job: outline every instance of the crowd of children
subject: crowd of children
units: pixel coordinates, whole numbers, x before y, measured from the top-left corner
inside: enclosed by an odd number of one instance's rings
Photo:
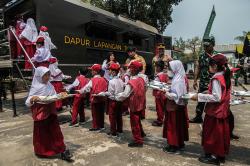
[[[71,85],[65,86],[62,84],[63,79],[69,79],[72,77],[64,75],[58,67],[58,62],[56,58],[51,55],[50,50],[56,48],[47,34],[48,29],[44,25],[40,29],[40,35],[38,36],[34,26],[34,20],[28,19],[25,24],[20,17],[17,23],[16,31],[23,43],[28,54],[37,67],[35,71],[31,88],[25,104],[31,108],[34,124],[34,128],[33,141],[35,154],[40,157],[48,157],[57,154],[61,154],[62,160],[71,161],[71,155],[65,146],[62,133],[58,122],[56,113],[62,109],[63,101],[58,101],[47,104],[41,104],[39,96],[49,96],[71,92],[73,88],[76,94],[73,99],[72,114],[72,119],[70,126],[74,127],[85,124],[85,100],[89,93],[92,119],[92,126],[88,131],[100,131],[104,130],[104,125],[105,111],[107,112],[110,124],[110,131],[106,134],[116,137],[123,133],[123,120],[122,115],[129,112],[131,129],[133,137],[133,141],[128,144],[129,147],[143,147],[144,137],[146,136],[142,125],[141,120],[145,119],[146,99],[147,86],[149,81],[147,75],[144,74],[144,64],[137,60],[133,60],[121,67],[114,59],[114,55],[110,53],[110,63],[104,62],[105,65],[95,64],[89,67],[93,78],[89,79],[85,76],[87,71],[80,69],[78,75],[75,80]],[[225,162],[225,155],[229,153],[230,137],[230,130],[228,121],[229,115],[229,107],[231,87],[230,74],[225,56],[221,54],[215,54],[211,59],[209,63],[209,69],[214,75],[210,83],[207,94],[200,93],[191,97],[191,99],[207,103],[205,109],[206,114],[203,125],[202,136],[202,145],[204,149],[205,155],[198,160],[202,162],[216,165]],[[164,84],[170,84],[169,75],[172,77],[170,89],[166,90],[153,89],[153,95],[155,98],[156,111],[157,119],[151,124],[154,126],[163,126],[163,137],[167,139],[168,146],[163,148],[163,151],[169,153],[177,153],[185,148],[185,141],[189,140],[188,128],[189,126],[187,106],[187,101],[181,97],[189,92],[187,77],[181,61],[169,59],[166,72],[166,64],[161,59],[155,63],[155,77],[154,81]],[[36,51],[32,51],[34,42],[36,45]],[[18,47],[18,53],[22,55],[22,51]],[[105,74],[103,74],[103,65],[105,68]],[[78,123],[78,113],[81,118]],[[24,65],[29,69],[29,64]]]

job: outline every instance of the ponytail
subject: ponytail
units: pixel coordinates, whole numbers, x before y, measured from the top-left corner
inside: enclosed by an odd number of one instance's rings
[[[225,64],[224,78],[225,78],[226,84],[226,88],[228,91],[231,87],[231,71],[228,66],[228,64]]]

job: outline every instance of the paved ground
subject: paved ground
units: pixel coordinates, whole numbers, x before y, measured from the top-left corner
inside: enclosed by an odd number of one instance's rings
[[[155,118],[154,103],[150,91],[148,92],[147,105],[148,107],[146,120],[143,121],[143,126],[147,134],[144,147],[131,149],[126,146],[131,137],[129,121],[129,117],[124,117],[125,134],[119,139],[110,138],[104,133],[89,132],[88,129],[90,126],[91,122],[89,109],[86,110],[87,117],[89,121],[85,126],[76,128],[69,128],[67,120],[71,117],[68,111],[58,115],[61,123],[61,126],[68,148],[73,152],[75,163],[69,164],[56,158],[48,159],[40,159],[36,158],[33,152],[32,135],[33,122],[28,109],[24,105],[26,93],[17,94],[18,117],[14,118],[12,117],[11,102],[6,100],[4,108],[5,112],[0,114],[0,166],[26,166],[39,165],[43,166],[80,165],[91,165],[96,166],[101,165],[113,166],[156,165],[169,165],[173,166],[178,165],[202,165],[196,160],[202,153],[202,149],[200,145],[200,134],[201,129],[199,125],[191,124],[189,129],[190,137],[190,141],[186,143],[186,151],[179,155],[173,155],[167,154],[162,151],[162,147],[166,144],[166,140],[162,139],[162,128],[158,127],[152,127],[151,123]],[[238,165],[250,165],[250,120],[250,108],[248,104],[231,107],[235,116],[236,122],[235,133],[241,137],[239,141],[231,141],[231,151],[228,157],[225,165],[229,165],[233,166]],[[189,106],[189,112],[191,118],[194,114],[195,103],[190,101]],[[106,117],[106,128],[109,128],[108,117]]]

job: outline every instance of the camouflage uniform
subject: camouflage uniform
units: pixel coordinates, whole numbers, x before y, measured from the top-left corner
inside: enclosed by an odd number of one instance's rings
[[[198,92],[201,93],[208,90],[208,86],[211,78],[212,78],[212,74],[209,71],[209,60],[212,58],[206,53],[204,52],[200,54],[199,59],[199,64],[200,74],[199,76],[200,80],[199,84],[199,88]],[[205,103],[201,102],[199,102],[196,108],[196,114],[199,116],[201,116],[203,112],[205,105]],[[212,55],[216,54],[215,50],[212,54]]]

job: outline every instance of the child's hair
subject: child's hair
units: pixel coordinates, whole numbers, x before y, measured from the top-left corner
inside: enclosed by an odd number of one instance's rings
[[[156,67],[160,67],[161,72],[163,70],[164,70],[165,63],[161,60],[157,61],[155,65]]]
[[[100,71],[96,73],[99,74],[102,78],[104,76],[105,72],[104,70],[100,70]]]
[[[39,45],[44,46],[44,42],[36,42],[36,44],[41,44]]]
[[[117,76],[119,74],[119,70],[110,70],[113,71],[116,73]]]
[[[88,70],[86,70],[81,68],[78,70],[80,74],[85,76],[86,75],[88,74]]]
[[[224,76],[226,83],[226,88],[228,91],[231,87],[231,70],[229,68],[227,63],[223,65],[217,64],[219,63],[214,60],[214,59],[210,59],[209,64],[211,66],[216,64],[217,66],[218,73],[219,72],[224,71]]]

